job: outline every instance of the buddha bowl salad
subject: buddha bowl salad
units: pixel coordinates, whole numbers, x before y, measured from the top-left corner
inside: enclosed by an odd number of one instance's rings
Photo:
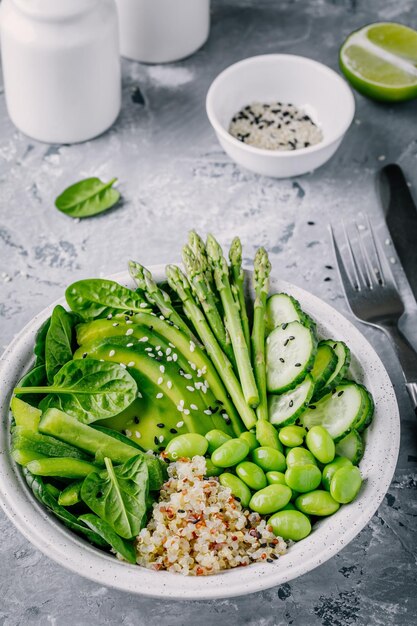
[[[173,265],[166,267],[166,282],[157,285],[147,268],[131,261],[128,268],[137,288],[133,290],[105,279],[81,280],[70,285],[66,292],[68,310],[58,304],[36,335],[34,367],[17,383],[12,400],[12,453],[36,498],[65,525],[100,549],[114,552],[120,559],[152,569],[201,576],[254,562],[274,562],[291,544],[309,535],[316,520],[331,515],[358,495],[362,480],[358,467],[363,451],[362,433],[373,417],[373,402],[369,391],[349,377],[350,350],[341,340],[317,337],[315,323],[288,293],[268,295],[270,266],[266,250],[259,248],[254,259],[253,302],[245,293],[240,239],[233,240],[227,261],[218,242],[210,235],[206,243],[193,231],[182,253],[185,272]]]

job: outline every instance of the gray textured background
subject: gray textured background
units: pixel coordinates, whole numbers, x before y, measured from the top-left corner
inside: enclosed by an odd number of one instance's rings
[[[186,61],[167,66],[146,66],[124,61],[123,112],[113,128],[97,140],[72,147],[36,143],[19,133],[8,120],[2,91],[0,95],[0,347],[4,347],[32,316],[61,294],[71,280],[121,271],[130,256],[148,264],[177,260],[181,244],[189,227],[216,233],[224,245],[237,233],[242,237],[248,262],[259,244],[268,247],[276,273],[318,295],[346,314],[346,307],[335,272],[324,267],[333,262],[326,225],[367,213],[378,226],[379,235],[385,238],[374,185],[374,173],[383,162],[397,161],[402,165],[414,190],[417,186],[417,102],[389,106],[374,103],[356,95],[357,116],[338,154],[318,172],[297,179],[278,181],[255,176],[234,165],[220,149],[205,117],[204,98],[210,82],[220,70],[240,58],[266,52],[287,52],[309,56],[336,69],[338,47],[345,36],[355,28],[375,20],[397,20],[417,28],[416,0],[314,0],[289,2],[273,0],[213,0],[211,37],[202,50]],[[209,602],[163,602],[131,596],[99,586],[64,570],[34,549],[0,512],[0,625],[133,624],[168,626],[223,623],[268,626],[414,625],[417,620],[416,557],[417,534],[416,423],[402,384],[400,369],[389,346],[377,332],[363,329],[385,363],[396,386],[402,417],[401,452],[395,478],[382,506],[359,536],[333,559],[311,573],[278,588],[238,599]],[[118,175],[124,200],[122,206],[102,216],[77,223],[54,210],[53,199],[68,183],[92,174],[107,178]],[[404,279],[394,266],[409,308],[409,331],[416,317]],[[131,97],[138,85],[145,99],[144,106]]]

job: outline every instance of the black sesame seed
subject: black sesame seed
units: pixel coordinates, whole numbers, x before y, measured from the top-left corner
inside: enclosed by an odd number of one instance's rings
[[[268,558],[266,559],[268,563],[273,563],[273,559],[272,558]]]
[[[344,390],[340,390],[342,391],[339,391],[337,395],[338,395],[338,397],[342,396],[344,392]]]
[[[98,491],[96,495],[97,498],[101,498],[103,497],[103,493],[100,491]]]
[[[315,410],[316,409],[316,405],[310,405],[309,408],[313,410]]]
[[[313,221],[308,221],[307,224],[313,226],[311,225],[315,225],[315,222]]]
[[[107,321],[108,320],[112,319],[113,315],[111,314],[110,313],[107,317]]]
[[[162,423],[158,423],[157,426],[159,428],[163,428],[166,426]]]
[[[164,449],[164,446],[159,446],[158,449],[160,452],[164,451],[165,447]]]
[[[262,542],[261,544],[260,542],[260,547],[264,548],[267,547],[267,543],[266,542]]]
[[[289,339],[287,338],[284,343],[285,344],[283,344],[285,348],[288,344],[289,342]]]
[[[87,352],[83,353],[82,357],[83,359],[87,357],[87,353],[85,353]]]
[[[337,344],[336,343],[333,345],[333,349],[336,349],[337,348]]]
[[[154,440],[155,445],[158,445],[159,444],[159,440],[157,436],[156,437],[155,435]]]
[[[185,510],[183,509],[178,509],[177,512],[180,513],[185,513]]]
[[[179,433],[178,432],[175,428],[171,428],[170,431],[170,433],[175,434]]]
[[[272,553],[271,556],[271,557],[273,560],[277,560],[279,558],[276,554]]]
[[[332,280],[331,277],[325,277],[324,280],[324,282],[328,282]]]
[[[331,270],[333,269],[333,266],[329,265],[325,265],[325,268]]]
[[[139,424],[139,417],[135,416],[133,419],[133,420],[135,424]]]
[[[290,400],[289,405],[289,407],[293,407],[293,400]]]
[[[296,362],[295,367],[301,367],[301,363],[297,363]]]
[[[239,502],[241,502],[241,498],[239,498],[239,497],[235,495],[234,497],[236,501],[237,500]]]
[[[282,325],[282,329],[284,330],[288,327],[288,323],[283,323]]]
[[[289,336],[289,340],[291,341],[295,339],[295,337],[293,336]]]
[[[219,411],[219,407],[217,406],[215,407],[210,409],[212,412],[214,414]]]
[[[128,315],[125,315],[125,321],[129,321],[129,319],[130,319]]]
[[[279,359],[281,363],[285,363],[285,361],[281,356]]]

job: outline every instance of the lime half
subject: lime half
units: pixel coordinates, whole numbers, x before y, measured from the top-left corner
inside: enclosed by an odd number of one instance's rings
[[[381,22],[368,25],[352,33],[342,45],[339,58],[341,70],[353,87],[366,96],[381,101],[402,101],[417,98],[417,31],[398,23]]]

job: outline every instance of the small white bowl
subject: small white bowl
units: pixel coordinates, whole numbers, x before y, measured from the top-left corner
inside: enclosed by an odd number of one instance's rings
[[[352,92],[344,80],[335,72],[326,66],[311,59],[299,56],[283,54],[273,54],[247,58],[230,66],[220,73],[210,86],[206,100],[207,115],[225,152],[240,165],[259,174],[280,178],[296,176],[309,172],[323,165],[335,152],[339,146],[354,117],[355,103]],[[304,110],[321,129],[323,133],[323,140],[316,145],[291,151],[282,151],[262,149],[251,146],[236,139],[227,131],[233,115],[243,107],[257,101],[265,103],[275,101],[291,103]]]

